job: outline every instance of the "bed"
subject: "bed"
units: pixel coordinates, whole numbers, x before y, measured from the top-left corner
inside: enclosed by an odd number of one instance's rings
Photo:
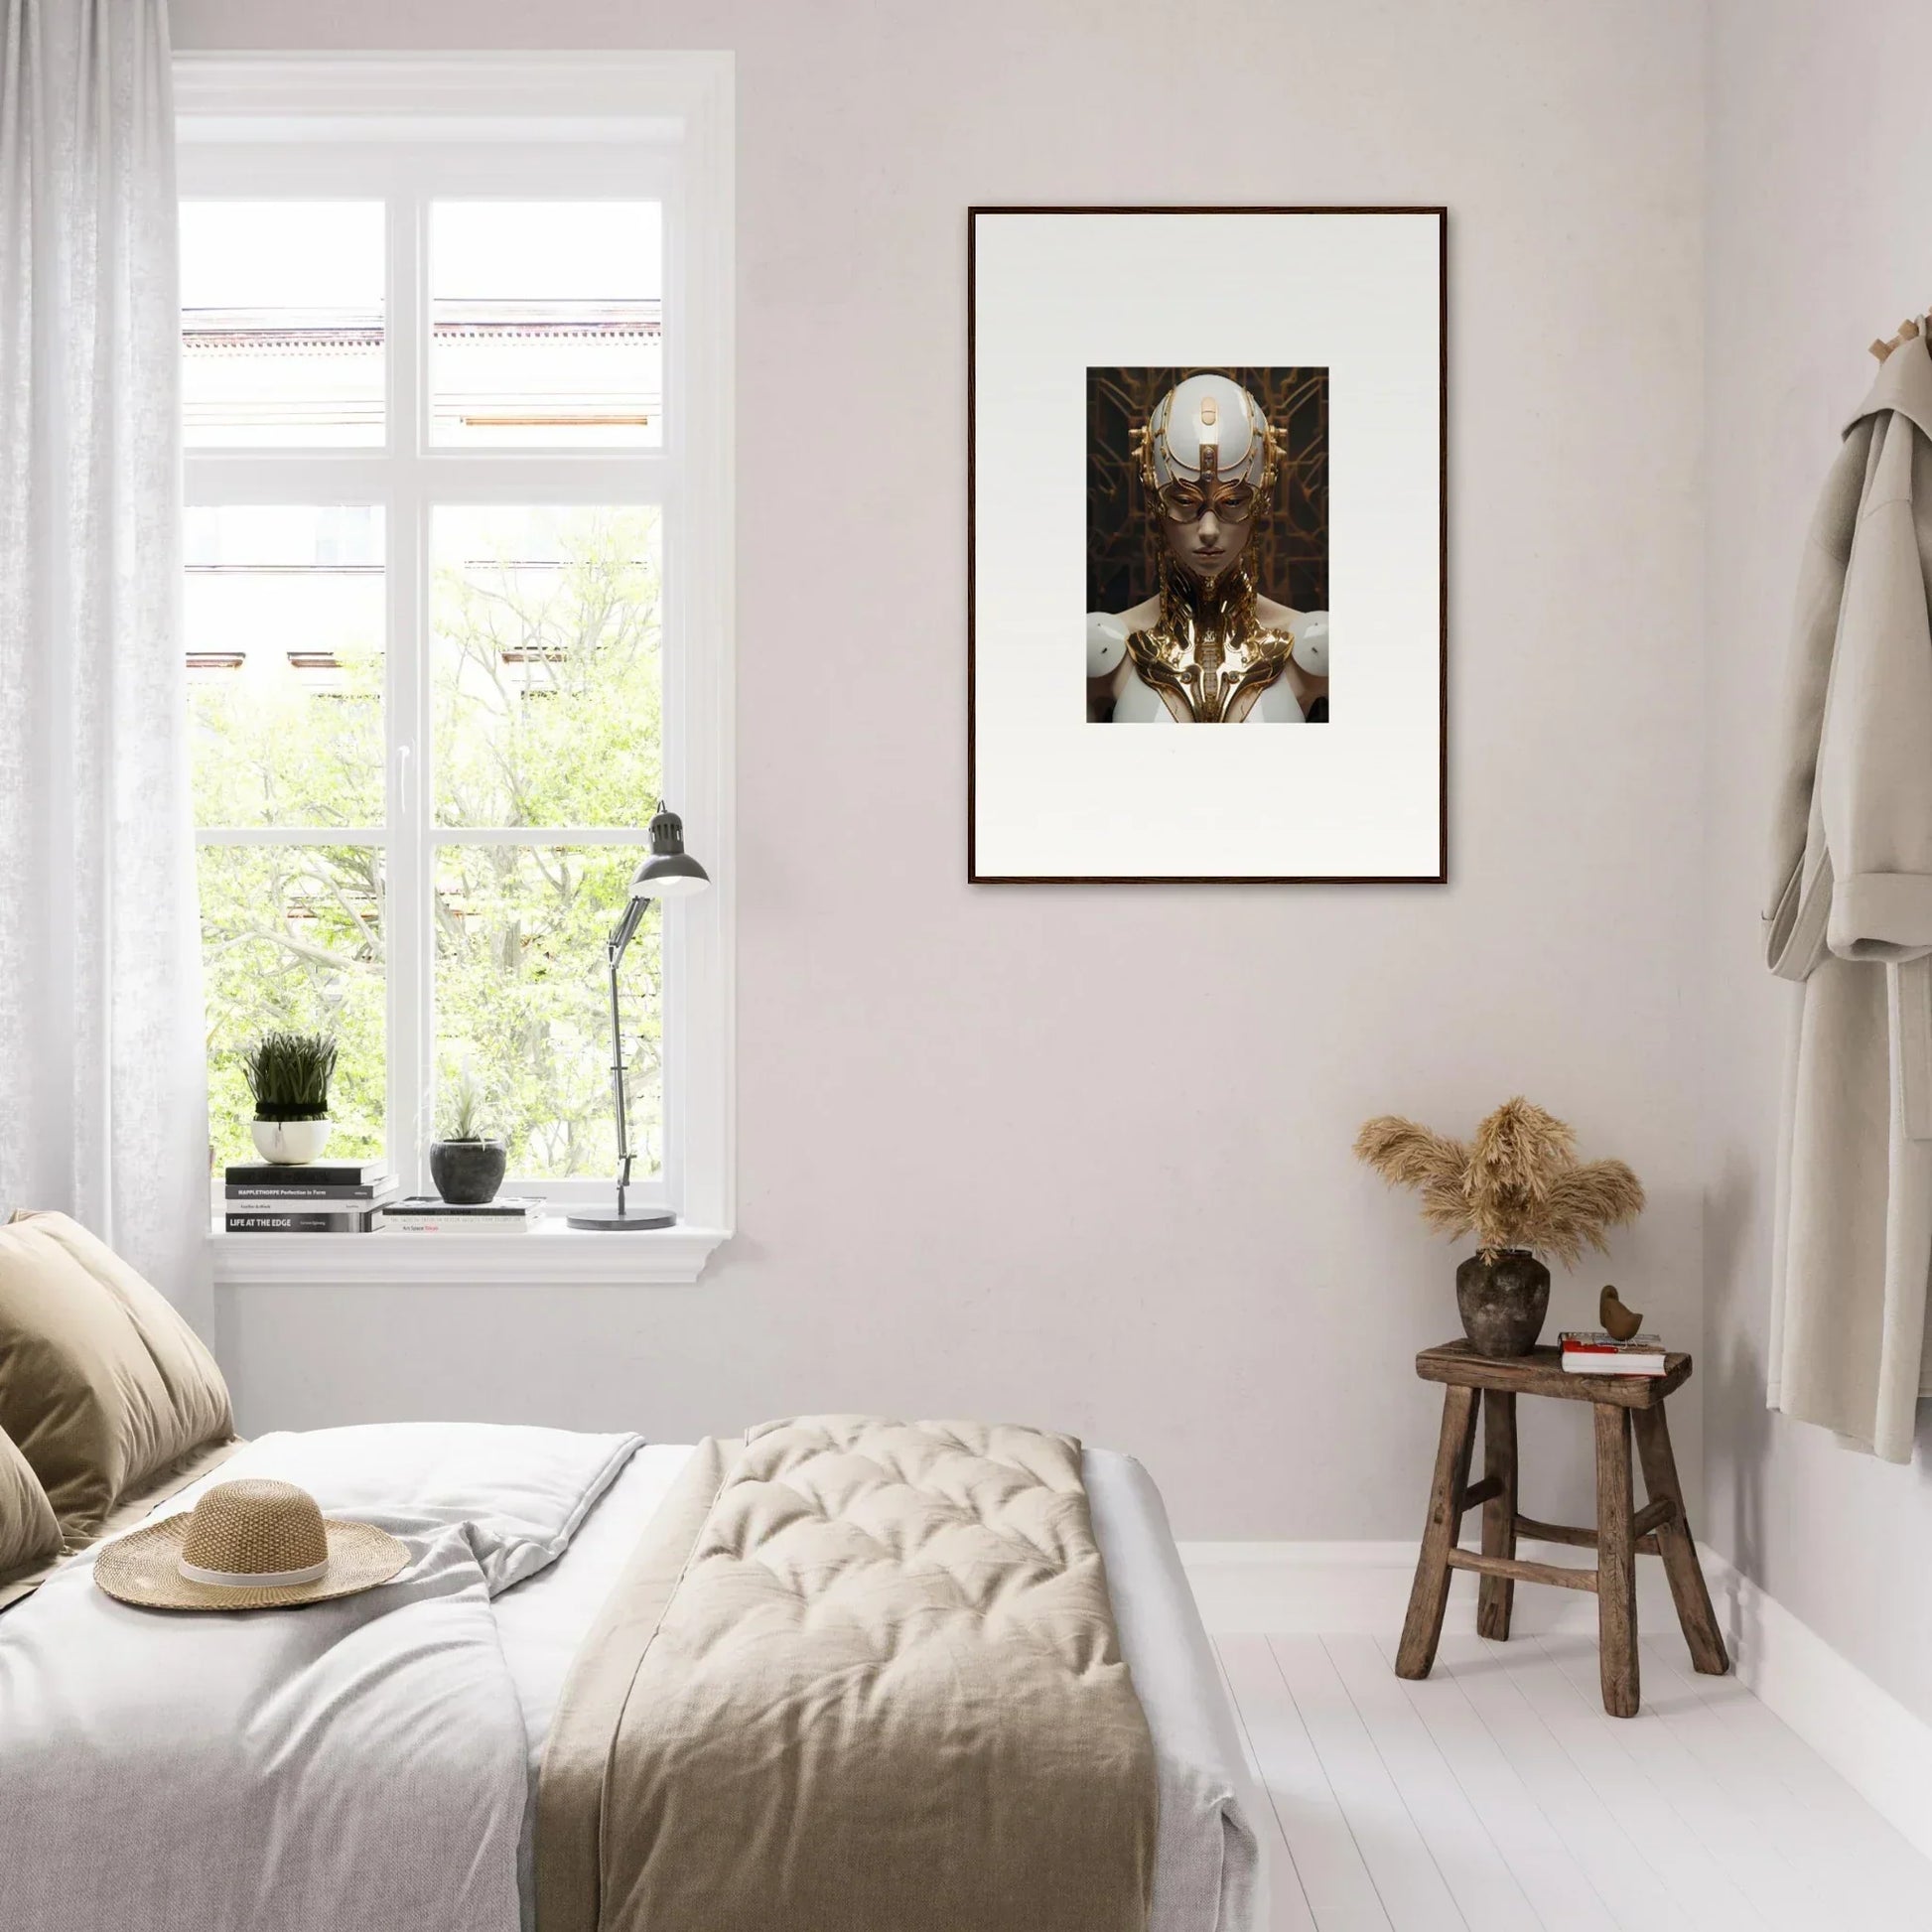
[[[526,1425],[377,1424],[234,1440],[228,1394],[214,1361],[153,1289],[67,1216],[39,1215],[0,1229],[0,1889],[8,1923],[53,1932],[131,1922],[161,1932],[1254,1932],[1266,1914],[1256,1817],[1235,1723],[1153,1482],[1135,1460],[1022,1426],[846,1416],[794,1417],[690,1447]],[[327,1514],[371,1526],[396,1554],[378,1586],[239,1611],[161,1607],[115,1582],[139,1548],[173,1552],[201,1496],[244,1476],[298,1486]]]
[[[26,1905],[35,1932],[91,1932],[113,1897],[154,1928],[275,1925],[296,1932],[291,1899],[332,1895],[331,1932],[363,1923],[347,1897],[380,1854],[382,1828],[366,1771],[379,1762],[397,1786],[395,1828],[409,1839],[408,1873],[419,1877],[441,1843],[473,1888],[443,1921],[415,1900],[412,1924],[449,1923],[455,1932],[542,1932],[533,1869],[537,1799],[545,1749],[574,1665],[629,1559],[695,1452],[692,1447],[475,1425],[375,1426],[261,1438],[160,1504],[154,1516],[189,1510],[205,1486],[244,1472],[297,1479],[331,1509],[379,1521],[417,1543],[435,1531],[457,1554],[418,1563],[430,1592],[441,1560],[446,1592],[410,1607],[439,1619],[399,1647],[417,1669],[416,1688],[388,1654],[345,1668],[298,1697],[280,1687],[289,1659],[242,1649],[230,1634],[235,1624],[291,1623],[308,1645],[355,1655],[323,1619],[337,1604],[246,1618],[205,1618],[193,1667],[169,1614],[142,1615],[134,1654],[86,1573],[95,1549],[69,1560],[33,1595],[0,1614],[0,1804],[15,1829],[0,1836],[0,1893]],[[1266,1915],[1254,1803],[1230,1707],[1152,1480],[1130,1456],[1086,1449],[1080,1463],[1124,1656],[1152,1737],[1160,1795],[1149,1932],[1254,1932]],[[465,1778],[487,1781],[492,1645],[513,1698],[517,1794],[499,1829],[468,1789],[443,1802],[418,1769],[404,1770],[378,1719],[349,1733],[347,1771],[286,1770],[291,1797],[261,1796],[350,1695],[344,1688],[381,1674],[400,1708],[449,1678],[462,1685]],[[558,1528],[524,1529],[534,1505],[514,1500],[515,1533],[487,1524],[473,1499],[505,1490],[500,1472],[570,1452],[582,1444],[593,1496]],[[183,1783],[233,1823],[236,1839],[272,1845],[272,1861],[239,1891],[232,1872],[203,1863]],[[489,1857],[460,1850],[494,1838],[515,1863],[515,1886],[488,1883]],[[474,1547],[506,1583],[490,1595],[460,1571]],[[282,1729],[262,1734],[254,1713],[279,1701],[295,1707]],[[353,1873],[320,1863],[312,1839],[329,1841]],[[250,1733],[253,1764],[229,1761],[234,1733]],[[315,1822],[308,1833],[287,1832],[292,1808]]]

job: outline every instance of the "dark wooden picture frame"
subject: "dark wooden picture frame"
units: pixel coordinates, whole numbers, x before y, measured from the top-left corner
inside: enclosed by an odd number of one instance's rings
[[[967,317],[967,601],[968,636],[967,743],[967,853],[969,885],[1440,885],[1449,879],[1449,384],[1448,208],[1443,206],[986,206],[968,208]],[[1363,216],[1384,214],[1435,217],[1438,227],[1439,453],[1438,500],[1439,592],[1438,604],[1439,768],[1438,871],[1433,875],[1072,875],[997,874],[980,872],[977,853],[978,756],[977,686],[978,291],[978,222],[983,215],[1140,215],[1144,216],[1256,215]]]

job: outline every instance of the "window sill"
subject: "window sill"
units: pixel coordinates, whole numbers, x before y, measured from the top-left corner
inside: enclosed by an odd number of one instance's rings
[[[697,1282],[713,1252],[730,1237],[730,1229],[681,1224],[664,1229],[603,1233],[568,1229],[560,1214],[524,1234],[209,1234],[214,1280],[220,1284],[327,1283],[465,1283],[675,1285]]]

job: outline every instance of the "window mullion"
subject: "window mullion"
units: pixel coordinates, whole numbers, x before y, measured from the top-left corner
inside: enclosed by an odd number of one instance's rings
[[[390,835],[385,827],[337,824],[324,826],[308,825],[281,825],[269,827],[198,826],[195,835],[197,844],[211,846],[274,846],[307,847],[330,846],[387,846]]]
[[[427,699],[427,513],[417,456],[420,447],[424,198],[404,170],[389,201],[386,423],[390,543],[388,687],[390,823],[395,832],[389,851],[388,1093],[390,1161],[406,1192],[425,1191],[433,1030],[431,1006],[433,855],[429,845],[432,752]]]
[[[648,823],[625,826],[535,826],[527,825],[437,827],[436,840],[439,845],[505,846],[561,846],[578,847],[601,846],[643,847],[648,841]]]

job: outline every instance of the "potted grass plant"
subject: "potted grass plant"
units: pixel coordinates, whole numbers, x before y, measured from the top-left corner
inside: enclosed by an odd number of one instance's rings
[[[1547,1311],[1551,1275],[1540,1255],[1549,1254],[1574,1267],[1587,1245],[1603,1251],[1608,1228],[1634,1218],[1644,1205],[1644,1189],[1634,1173],[1620,1161],[1578,1162],[1573,1131],[1567,1124],[1519,1096],[1487,1115],[1468,1142],[1445,1136],[1407,1119],[1382,1115],[1362,1125],[1354,1153],[1393,1185],[1410,1186],[1420,1194],[1425,1223],[1452,1239],[1475,1235],[1479,1246],[1456,1269],[1457,1301],[1465,1331],[1477,1352],[1494,1357],[1521,1356],[1534,1348]]]
[[[441,1198],[452,1205],[483,1205],[493,1199],[505,1176],[507,1158],[506,1144],[488,1131],[484,1121],[483,1097],[475,1081],[466,1072],[452,1091],[445,1117],[443,1135],[429,1147],[431,1176]]]
[[[304,1165],[321,1157],[332,1131],[328,1114],[329,1086],[337,1064],[338,1046],[327,1035],[272,1031],[256,1038],[243,1054],[243,1071],[256,1105],[250,1132],[263,1159],[279,1165]]]

